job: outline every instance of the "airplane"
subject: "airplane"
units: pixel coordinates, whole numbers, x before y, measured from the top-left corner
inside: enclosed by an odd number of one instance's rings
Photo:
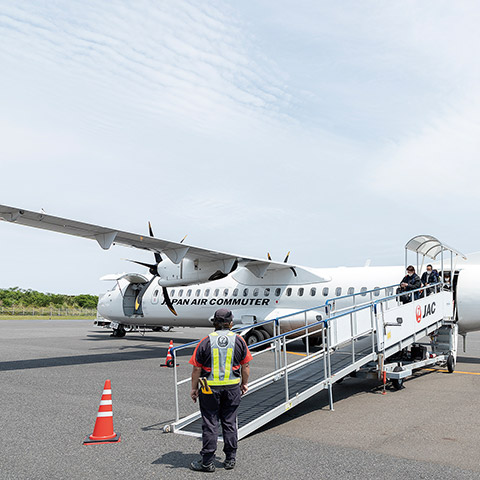
[[[158,330],[162,327],[210,327],[214,312],[221,307],[231,308],[236,323],[252,327],[244,331],[246,342],[250,345],[271,337],[274,333],[271,324],[255,327],[256,323],[277,318],[297,311],[312,308],[302,319],[295,317],[283,319],[279,325],[282,333],[316,321],[326,312],[321,307],[327,300],[334,301],[337,309],[350,306],[354,298],[361,303],[384,294],[391,295],[405,273],[405,266],[313,268],[288,263],[289,253],[283,262],[273,261],[269,255],[264,259],[215,251],[186,244],[184,240],[177,242],[156,238],[149,223],[149,236],[131,233],[23,209],[0,205],[0,220],[95,240],[105,251],[115,244],[151,251],[154,257],[153,264],[131,260],[149,270],[147,274],[131,273],[101,277],[115,282],[113,288],[98,298],[98,313],[111,322],[114,337],[124,337],[127,327],[138,326]],[[460,258],[450,269],[441,271],[445,281],[450,275],[456,307],[456,318],[460,334],[465,338],[468,332],[480,330],[480,254],[472,254],[469,260],[458,252]],[[309,340],[313,344],[321,343],[321,332],[317,331]],[[432,243],[436,237],[422,236]],[[442,270],[437,261],[433,266]]]

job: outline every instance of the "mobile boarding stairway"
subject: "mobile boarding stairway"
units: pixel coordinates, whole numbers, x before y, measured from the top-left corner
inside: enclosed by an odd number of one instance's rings
[[[238,436],[242,438],[324,389],[328,389],[330,409],[334,410],[332,385],[349,375],[374,375],[385,382],[391,380],[395,388],[401,388],[403,379],[415,369],[427,366],[446,365],[450,372],[454,369],[457,345],[457,328],[455,321],[453,292],[441,283],[409,292],[407,297],[402,293],[395,293],[395,286],[381,287],[382,295],[377,296],[378,289],[370,291],[366,301],[365,293],[339,297],[321,306],[301,311],[256,324],[257,327],[272,322],[275,336],[255,344],[254,365],[271,365],[271,371],[249,383],[249,390],[242,400],[238,413]],[[181,418],[179,405],[186,394],[179,398],[179,387],[184,384],[189,388],[190,378],[178,381],[178,372],[174,361],[175,422],[164,427],[164,431],[201,437],[201,417],[199,411]],[[282,320],[293,317],[305,320],[305,326],[286,332],[281,331]],[[299,358],[288,351],[289,345],[305,337],[306,352]],[[318,349],[309,347],[309,335],[321,332],[322,344]],[[336,311],[335,304],[339,299],[351,300],[351,306]],[[186,348],[193,349],[198,342],[191,343],[172,349],[173,355],[178,357],[179,351]],[[456,253],[435,239],[442,255],[442,272],[444,249]],[[428,345],[417,344],[420,339],[430,335],[431,340]],[[420,249],[408,248],[423,255],[429,255]]]

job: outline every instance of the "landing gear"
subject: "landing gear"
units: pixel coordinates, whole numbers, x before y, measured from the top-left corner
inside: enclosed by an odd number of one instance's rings
[[[109,336],[120,338],[125,336],[126,334],[125,328],[121,325],[120,325],[116,328],[114,328],[112,334]]]
[[[161,331],[166,333],[170,331],[173,328],[170,326],[163,326],[159,327],[152,327],[152,331],[156,332],[160,332]]]
[[[251,329],[245,336],[245,341],[249,347],[254,344],[264,340],[270,337],[270,336],[265,330],[261,329]]]

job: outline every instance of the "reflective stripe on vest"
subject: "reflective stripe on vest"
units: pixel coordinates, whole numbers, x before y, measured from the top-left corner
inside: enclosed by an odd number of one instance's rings
[[[241,379],[232,375],[233,360],[236,338],[235,332],[225,331],[216,331],[209,335],[211,347],[212,370],[207,378],[208,384],[211,386],[222,386],[239,384]]]

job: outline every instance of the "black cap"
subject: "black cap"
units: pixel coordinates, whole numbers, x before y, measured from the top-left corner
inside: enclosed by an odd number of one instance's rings
[[[216,311],[214,315],[214,321],[226,322],[230,322],[233,321],[233,315],[231,311],[227,309],[223,308],[221,308]]]

